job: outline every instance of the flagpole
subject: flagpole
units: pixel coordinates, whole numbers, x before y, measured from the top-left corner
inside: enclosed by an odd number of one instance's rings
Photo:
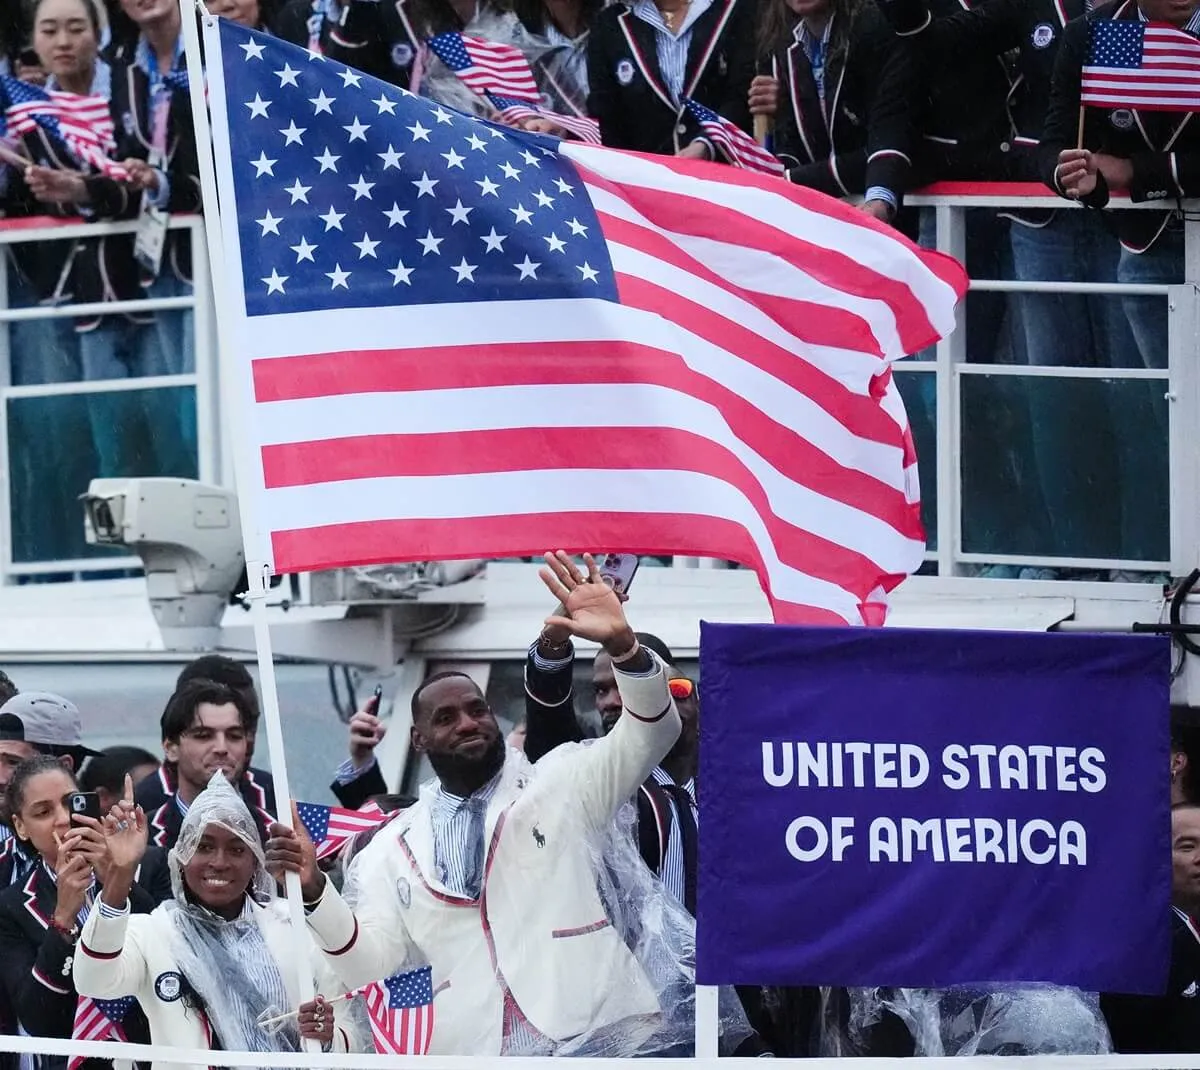
[[[217,24],[199,0],[179,0],[189,79],[189,88],[198,158],[213,299],[216,311],[221,393],[227,402],[221,409],[232,422],[236,483],[239,488],[253,487],[244,411],[238,395],[247,372],[238,366],[230,327],[235,317],[219,314],[232,307],[226,273],[212,134],[196,11],[200,12],[207,26]],[[257,656],[263,715],[275,789],[277,820],[288,827],[294,827],[271,638],[266,611],[266,600],[272,565],[257,558],[263,544],[252,495],[239,496],[239,511],[247,563],[248,592]],[[288,873],[284,882],[293,932],[303,942],[306,924],[299,874]],[[311,1001],[316,993],[307,955],[298,955],[296,962],[298,1003]],[[312,1053],[320,1049],[314,1041],[306,1041],[304,1047]],[[209,58],[219,59],[219,42]],[[220,100],[224,100],[223,81],[220,87]]]

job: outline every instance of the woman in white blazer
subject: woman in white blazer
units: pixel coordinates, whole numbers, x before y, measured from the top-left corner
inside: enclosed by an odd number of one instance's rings
[[[130,915],[128,903],[129,884],[146,844],[146,816],[127,799],[105,821],[112,869],[100,900],[83,929],[72,971],[79,994],[106,999],[135,996],[148,1019],[152,1043],[199,1050],[298,1051],[301,1038],[320,1041],[324,1051],[361,1051],[343,1000],[332,1006],[319,996],[280,1025],[264,1027],[258,1023],[289,1014],[299,1001],[293,986],[297,975],[296,955],[312,949],[308,935],[294,933],[267,870],[255,822],[242,800],[218,771],[185,816],[178,842],[168,855],[174,896],[148,915]],[[342,992],[313,949],[311,953],[318,993]]]

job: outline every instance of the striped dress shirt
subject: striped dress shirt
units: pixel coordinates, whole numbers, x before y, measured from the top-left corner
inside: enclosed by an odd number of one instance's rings
[[[674,796],[669,796],[673,820],[664,853],[660,879],[666,890],[681,903],[685,903],[686,869],[682,831],[680,827],[682,816]],[[693,777],[680,786],[691,800],[690,808],[692,821],[698,829],[698,807],[696,801],[695,782]],[[651,771],[650,778],[657,784],[665,786],[675,786],[675,780],[660,766]]]
[[[633,14],[655,29],[656,53],[664,86],[678,106],[683,92],[693,24],[712,4],[713,0],[693,0],[678,30],[674,32],[670,30],[654,0],[636,0],[632,8]]]

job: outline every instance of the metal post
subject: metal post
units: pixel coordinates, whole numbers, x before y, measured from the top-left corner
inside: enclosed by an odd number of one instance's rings
[[[954,332],[937,344],[936,398],[938,574],[943,577],[961,574],[962,569],[957,558],[961,548],[961,501],[962,497],[960,455],[961,433],[961,404],[958,368],[966,359],[965,315],[967,302],[965,297],[959,309],[959,321]],[[954,257],[965,265],[966,235],[965,210],[940,203],[936,208],[937,249]]]

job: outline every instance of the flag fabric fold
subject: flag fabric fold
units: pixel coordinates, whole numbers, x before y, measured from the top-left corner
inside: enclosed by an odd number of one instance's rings
[[[1200,41],[1190,33],[1165,23],[1111,19],[1091,22],[1089,29],[1089,52],[1082,71],[1080,102],[1087,106],[1157,111],[1200,111]]]
[[[301,802],[296,804],[299,816],[315,847],[316,857],[319,861],[336,854],[347,842],[361,833],[370,831],[387,822],[390,816],[374,803],[370,803],[358,810]]]
[[[513,45],[485,40],[456,32],[441,33],[429,39],[429,47],[463,82],[480,95],[494,93],[510,98],[538,103],[541,99],[532,70],[520,49]]]
[[[366,1009],[376,1052],[380,1054],[403,1055],[426,1055],[431,1042],[434,1024],[432,977],[431,967],[427,966],[394,975],[366,987],[365,992]]]
[[[83,1041],[128,1040],[122,1025],[125,1018],[136,1003],[135,997],[129,995],[112,1001],[80,996],[77,1004],[71,1039]],[[87,1057],[83,1056],[72,1056],[68,1064],[68,1070],[78,1070]]]
[[[216,164],[231,306],[220,311],[243,363],[241,449],[253,555],[283,572],[409,560],[525,556],[550,546],[719,557],[755,568],[779,620],[860,623],[879,619],[885,595],[924,560],[915,454],[891,363],[950,332],[967,277],[958,263],[915,245],[847,204],[749,170],[683,159],[626,153],[512,130],[455,112],[243,28],[206,19]],[[296,71],[295,84],[281,84],[281,69]]]
[[[108,102],[102,97],[47,90],[6,75],[0,75],[0,138],[20,138],[40,128],[82,166],[94,168],[99,173],[118,180],[129,178],[125,168],[109,157],[115,149],[114,130]]]
[[[698,121],[705,135],[725,156],[735,166],[774,175],[783,175],[785,170],[781,161],[745,131],[729,120],[701,104],[686,97],[683,102],[685,110]]]
[[[488,42],[455,32],[436,35],[430,42],[430,47],[465,84],[494,107],[503,122],[516,123],[524,119],[539,118],[547,119],[585,142],[600,144],[599,124],[586,116],[560,114],[545,107],[532,70],[525,56],[517,46]]]

